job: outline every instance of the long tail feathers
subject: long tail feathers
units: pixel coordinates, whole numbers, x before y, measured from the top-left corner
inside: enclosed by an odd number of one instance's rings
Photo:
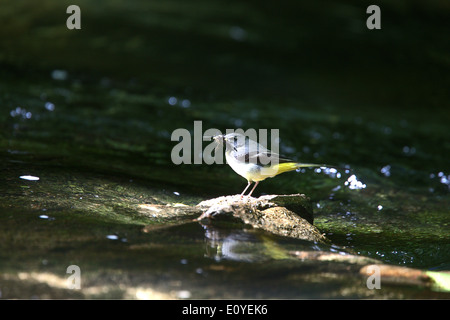
[[[309,164],[290,162],[286,162],[288,163],[281,163],[277,165],[278,174],[290,171],[296,170],[300,168],[307,167],[321,167],[324,165],[316,164]]]

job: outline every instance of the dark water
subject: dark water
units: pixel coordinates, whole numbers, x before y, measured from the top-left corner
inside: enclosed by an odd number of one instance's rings
[[[130,297],[127,288],[145,287],[145,297],[212,298],[250,298],[367,297],[359,289],[361,280],[329,279],[323,274],[340,266],[320,266],[284,259],[289,250],[347,250],[391,264],[430,270],[450,270],[449,210],[450,206],[449,128],[450,44],[448,40],[450,8],[441,2],[381,2],[382,30],[366,29],[367,6],[358,1],[311,3],[292,1],[262,4],[254,1],[146,1],[78,1],[82,14],[82,30],[67,30],[65,5],[53,0],[34,3],[17,1],[1,7],[0,52],[0,198],[0,269],[3,274],[2,297],[79,297],[80,292],[35,287],[36,274],[53,274],[65,280],[67,265],[80,265],[85,286],[96,288],[84,297]],[[214,230],[191,221],[195,216],[162,217],[138,211],[139,205],[175,203],[194,204],[211,197],[241,192],[246,182],[225,165],[174,165],[170,159],[172,131],[181,127],[193,131],[195,121],[202,121],[203,129],[279,129],[282,154],[300,161],[330,164],[342,169],[305,169],[262,182],[254,195],[277,193],[304,193],[314,201],[315,224],[335,244],[331,248],[248,230]],[[399,298],[407,294],[396,288]],[[36,182],[24,176],[39,177]]]

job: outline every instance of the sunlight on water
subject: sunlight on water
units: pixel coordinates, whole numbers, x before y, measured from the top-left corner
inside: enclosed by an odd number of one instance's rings
[[[19,116],[24,119],[31,119],[32,115],[32,113],[23,108],[19,107],[18,107],[15,109],[10,111],[10,113],[11,117],[15,117]]]
[[[45,109],[49,111],[53,111],[55,110],[55,106],[54,104],[50,102],[46,102],[45,105]]]
[[[344,183],[344,185],[348,187],[349,189],[354,190],[364,189],[368,186],[366,184],[359,180],[355,174],[352,174]],[[314,169],[315,174],[316,173],[322,173],[328,176],[333,179],[339,179],[344,175],[337,169],[332,167],[328,167],[322,166],[322,167]],[[341,189],[341,185],[339,185],[332,189],[334,191]],[[304,173],[305,169],[301,168],[295,171],[300,172]],[[345,169],[345,174],[351,173],[349,168]]]
[[[60,70],[56,69],[52,71],[51,74],[52,79],[62,81],[67,79],[68,77],[68,72],[64,70]]]
[[[168,100],[168,103],[173,106],[177,104],[178,100],[176,97],[171,96]]]
[[[440,183],[447,185],[449,188],[450,190],[450,175],[446,176],[443,172],[439,172],[438,175],[438,176],[440,179]]]
[[[343,184],[349,187],[349,189],[355,190],[356,189],[362,189],[366,188],[366,184],[363,183],[357,179],[356,175],[353,175],[348,178],[348,180]]]
[[[229,29],[229,36],[233,39],[237,41],[245,41],[247,37],[247,32],[242,28],[238,26],[234,26]]]
[[[170,96],[167,100],[167,103],[172,106],[178,106],[182,108],[190,108],[191,106],[191,101],[188,99],[178,99],[178,98],[174,96]]]
[[[22,175],[24,176],[20,176],[19,178],[25,180],[32,181],[36,181],[40,180],[40,178],[35,176],[27,175]]]

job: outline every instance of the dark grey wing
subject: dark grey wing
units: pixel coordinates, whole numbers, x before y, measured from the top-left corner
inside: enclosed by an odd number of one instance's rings
[[[278,163],[295,162],[293,160],[281,157],[279,154],[268,151],[266,152],[238,152],[234,151],[232,154],[238,161],[248,163],[252,163],[263,166],[268,166],[274,162]]]

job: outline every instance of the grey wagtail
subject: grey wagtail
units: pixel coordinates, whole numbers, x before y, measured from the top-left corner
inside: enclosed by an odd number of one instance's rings
[[[304,167],[320,167],[324,165],[299,163],[289,159],[280,157],[280,155],[273,152],[246,136],[238,133],[232,133],[225,135],[217,135],[212,138],[218,143],[218,147],[225,144],[225,151],[226,161],[235,172],[246,179],[248,183],[241,195],[241,198],[253,182],[256,182],[248,196],[252,194],[259,182],[285,172],[292,171]]]

